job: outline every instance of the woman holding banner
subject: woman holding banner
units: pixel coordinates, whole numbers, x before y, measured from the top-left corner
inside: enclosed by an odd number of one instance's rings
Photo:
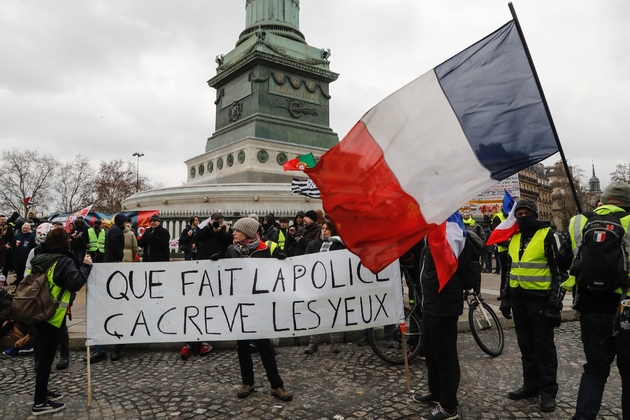
[[[228,248],[226,252],[226,258],[271,258],[271,254],[266,244],[258,237],[259,222],[252,218],[241,218],[233,226],[234,231],[233,236],[235,241]],[[278,373],[274,349],[269,339],[253,340],[257,346],[262,362],[271,385],[271,395],[283,401],[292,401],[292,394],[284,388],[282,379]],[[238,340],[237,345],[239,361],[243,385],[237,394],[239,398],[247,398],[254,390],[254,380],[253,363],[250,350],[250,340]]]
[[[338,234],[334,225],[329,219],[328,221],[323,222],[321,228],[321,235],[307,245],[306,254],[338,250],[346,248],[342,240]],[[304,351],[305,354],[311,354],[318,350],[320,335],[311,335],[308,346]],[[331,347],[331,351],[334,353],[338,353],[341,351],[340,346],[340,333],[330,333]]]

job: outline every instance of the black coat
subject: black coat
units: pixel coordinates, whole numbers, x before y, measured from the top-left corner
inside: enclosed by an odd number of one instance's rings
[[[294,256],[304,255],[306,252],[307,245],[321,235],[321,226],[317,222],[313,222],[302,230],[295,236],[302,234],[302,237],[296,242],[295,249]]]
[[[213,254],[218,254],[222,257],[224,256],[227,249],[233,242],[233,233],[232,229],[226,226],[222,226],[219,232],[215,232],[211,223],[209,223],[197,233],[196,238],[199,259],[209,259]]]
[[[180,235],[179,240],[179,246],[183,248],[184,253],[192,253],[192,245],[196,243],[196,236],[199,231],[198,227],[193,229],[191,225],[187,225]],[[189,235],[188,232],[192,230],[193,231],[192,235]]]
[[[463,312],[463,284],[461,279],[465,265],[458,265],[458,269],[440,292],[438,278],[435,264],[430,249],[426,244],[422,254],[421,263],[421,274],[422,306],[424,311],[429,314],[436,316],[448,317],[461,315]]]
[[[114,224],[106,233],[105,241],[105,245],[104,262],[121,262],[123,258],[124,243],[124,239],[123,230],[119,225]]]
[[[160,225],[154,229],[150,228],[145,231],[140,240],[138,240],[138,246],[143,248],[143,256],[142,258],[143,262],[147,262],[170,261],[170,251],[169,247],[170,237],[170,233]]]

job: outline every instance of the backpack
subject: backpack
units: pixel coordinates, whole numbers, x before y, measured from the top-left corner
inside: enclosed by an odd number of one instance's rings
[[[618,212],[604,215],[589,213],[583,214],[588,220],[582,231],[582,242],[578,249],[577,259],[574,263],[571,274],[576,275],[578,287],[584,287],[595,293],[612,292],[620,288],[626,289],[628,285],[628,255],[626,251],[624,238],[625,231],[619,219],[630,214]]]
[[[20,283],[17,288],[13,301],[13,316],[15,320],[27,324],[32,324],[49,320],[54,316],[59,305],[60,301],[53,298],[47,276],[48,271],[55,266],[56,262],[47,269],[43,270],[38,266],[33,267],[31,271]],[[64,295],[65,291],[62,289],[57,299],[59,299]]]
[[[467,231],[466,238],[466,242],[463,250],[458,259],[458,271],[460,270],[462,282],[464,289],[467,290],[473,289],[478,292],[480,287],[482,268],[482,258],[485,248],[484,241],[475,233],[471,231]]]

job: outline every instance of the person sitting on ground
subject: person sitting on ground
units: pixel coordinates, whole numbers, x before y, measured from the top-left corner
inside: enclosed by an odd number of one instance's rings
[[[13,295],[9,294],[6,290],[0,290],[0,337],[7,336],[14,342],[13,346],[3,352],[4,355],[10,357],[16,357],[20,352],[22,350],[32,349],[32,337],[28,334],[30,326],[19,322],[15,322],[12,318],[12,303]]]
[[[292,401],[292,394],[284,388],[284,383],[278,372],[274,349],[269,339],[258,339],[254,340],[237,340],[237,350],[243,385],[237,394],[238,398],[247,398],[254,390],[254,377],[253,364],[250,347],[250,342],[256,343],[268,379],[271,385],[271,395],[283,401]],[[270,250],[258,235],[259,222],[252,218],[241,218],[234,225],[234,243],[227,249],[225,258],[271,258]]]

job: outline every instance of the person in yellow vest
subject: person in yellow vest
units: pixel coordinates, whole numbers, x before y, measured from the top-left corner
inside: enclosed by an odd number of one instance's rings
[[[288,233],[287,231],[289,220],[287,217],[281,217],[279,220],[280,227],[278,230],[278,245],[283,253],[285,250],[285,245]]]
[[[103,262],[104,255],[105,249],[105,238],[106,234],[104,229],[101,229],[102,223],[100,219],[98,219],[93,222],[93,227],[88,229],[88,241],[87,252],[91,255],[93,262]]]
[[[611,291],[593,291],[586,287],[584,282],[577,282],[575,277],[571,277],[561,286],[573,292],[573,307],[580,315],[581,338],[586,359],[577,397],[576,410],[573,420],[596,419],[600,409],[603,393],[615,357],[622,384],[622,419],[630,419],[630,329],[623,328],[620,322],[627,306],[620,301],[629,298],[627,293],[623,297],[621,288]],[[626,255],[630,254],[630,184],[620,181],[614,181],[607,186],[601,196],[600,205],[593,213],[599,216],[615,216],[625,233],[624,240]],[[584,238],[584,229],[589,215],[577,215],[570,220],[569,231],[573,256],[577,256]],[[598,233],[597,242],[603,242],[607,235]],[[614,265],[604,259],[603,264]],[[585,265],[589,263],[582,258]],[[599,277],[594,280],[605,280]],[[581,252],[589,252],[583,248]]]
[[[498,265],[496,269],[495,274],[500,273],[501,279],[500,290],[503,290],[507,283],[507,262],[508,246],[508,242],[500,242],[497,246]],[[502,207],[502,210],[494,215],[492,221],[491,229],[493,230],[502,222],[506,220],[508,215]],[[500,295],[499,299],[502,299],[502,296]]]
[[[48,234],[39,254],[32,259],[31,263],[32,267],[41,267],[47,270],[47,277],[51,290],[51,294],[60,304],[54,316],[49,320],[33,324],[33,327],[37,332],[34,344],[38,355],[36,373],[34,403],[32,407],[32,415],[39,415],[58,411],[65,408],[65,404],[58,402],[64,396],[48,389],[50,372],[60,340],[62,323],[65,323],[67,309],[70,302],[71,294],[79,291],[86,282],[92,267],[92,259],[87,253],[81,263],[69,250],[69,237],[65,229],[52,229]]]
[[[556,261],[557,247],[550,222],[539,221],[537,205],[532,200],[522,199],[515,204],[515,215],[520,231],[512,237],[509,243],[507,269],[510,281],[502,292],[503,298],[500,307],[502,314],[509,319],[513,316],[523,369],[523,384],[519,389],[508,392],[508,397],[515,401],[540,395],[540,409],[547,412],[555,410],[556,406],[555,398],[558,390],[557,377],[558,365],[556,347],[554,341],[554,328],[559,326],[561,321],[561,275]]]

